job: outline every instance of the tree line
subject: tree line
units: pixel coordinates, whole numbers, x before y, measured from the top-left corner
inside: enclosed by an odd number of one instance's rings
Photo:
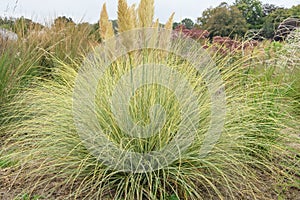
[[[195,23],[189,18],[184,19],[180,22],[175,22],[172,27],[175,28],[179,25],[183,25],[186,29],[201,29],[209,31],[209,37],[220,36],[224,37],[228,36],[232,38],[247,36],[256,39],[274,39],[278,33],[278,28],[286,19],[291,18],[296,21],[289,20],[291,21],[286,22],[293,26],[300,26],[299,22],[300,18],[300,4],[292,7],[293,8],[286,8],[271,4],[264,4],[258,0],[237,0],[231,5],[225,2],[222,3],[216,7],[211,7],[202,12],[202,16],[197,18]]]
[[[300,26],[300,4],[292,7],[293,8],[286,8],[271,4],[264,4],[258,0],[237,0],[231,5],[225,2],[222,3],[216,7],[211,7],[203,11],[202,15],[195,20],[195,23],[192,19],[186,18],[179,22],[173,22],[173,29],[178,29],[179,25],[184,27],[186,29],[195,31],[199,34],[199,30],[208,31],[208,37],[212,38],[216,36],[235,38],[249,37],[256,39],[276,39],[276,35],[278,34],[278,29],[284,20],[291,17],[291,21],[285,22],[292,26]],[[15,19],[4,17],[6,18],[0,18],[0,28],[4,28],[17,33],[27,34],[27,30],[38,29],[42,29],[44,26],[29,19],[23,17]],[[71,17],[59,16],[53,22],[52,27],[59,27],[67,24],[71,26],[83,26],[88,27],[91,31],[91,33],[98,33],[99,23],[92,24],[86,23],[82,23],[76,24]],[[118,28],[117,25],[116,20],[111,20],[116,33]]]

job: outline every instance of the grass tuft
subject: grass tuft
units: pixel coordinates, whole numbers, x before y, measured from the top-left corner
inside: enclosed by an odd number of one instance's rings
[[[269,48],[259,46],[248,51],[229,52],[225,55],[214,47],[207,48],[225,85],[226,101],[226,112],[224,128],[220,137],[212,150],[204,157],[199,157],[199,152],[205,140],[205,135],[211,124],[211,98],[205,77],[211,72],[205,65],[202,72],[196,71],[186,59],[172,53],[157,49],[134,50],[116,59],[104,72],[97,85],[95,99],[86,101],[95,107],[96,125],[88,122],[85,131],[96,131],[95,126],[104,130],[104,138],[124,151],[132,151],[145,154],[151,151],[159,151],[174,139],[180,131],[180,123],[186,119],[182,115],[182,103],[186,104],[193,98],[188,96],[181,101],[177,97],[174,91],[159,84],[148,84],[130,92],[131,96],[128,105],[128,118],[119,119],[112,107],[123,101],[121,94],[116,95],[116,101],[111,100],[117,85],[124,75],[144,64],[142,76],[147,78],[150,66],[145,64],[163,65],[180,74],[182,78],[187,80],[195,95],[197,102],[193,115],[197,116],[196,123],[200,126],[190,127],[190,123],[184,124],[184,130],[196,130],[191,144],[173,161],[154,171],[140,171],[128,172],[113,168],[94,155],[79,134],[74,119],[74,113],[82,120],[93,121],[86,112],[78,113],[74,109],[74,90],[78,74],[84,58],[97,40],[91,35],[88,27],[71,24],[61,24],[46,28],[44,32],[33,32],[23,37],[27,42],[19,41],[15,44],[5,45],[5,51],[1,51],[0,66],[0,146],[0,177],[5,170],[5,185],[11,193],[16,187],[16,198],[27,199],[43,198],[50,199],[165,199],[173,200],[180,199],[295,199],[300,188],[300,140],[299,136],[300,120],[299,96],[300,92],[299,47],[299,35],[297,31],[284,43],[262,44]],[[138,26],[150,28],[153,24],[154,2],[142,0],[137,10],[133,6],[129,7],[125,0],[119,0],[118,13],[119,32],[125,32]],[[121,127],[119,122],[131,120],[142,127],[151,124],[153,117],[153,105],[160,105],[164,110],[165,120],[162,127],[152,137],[132,137]],[[105,4],[100,16],[101,37],[106,40],[111,36]],[[102,66],[104,60],[100,55],[93,65]],[[190,46],[191,57],[200,49]],[[172,14],[166,26],[169,29],[174,15]],[[116,44],[105,43],[109,49],[114,49]],[[97,79],[97,74],[92,74],[87,80]],[[171,78],[165,78],[166,83],[174,83]],[[180,49],[183,44],[179,42],[174,46]],[[158,20],[154,26],[159,31]],[[150,42],[156,43],[154,35]],[[136,77],[131,74],[131,82]],[[173,84],[174,89],[181,86]],[[97,49],[91,52],[97,55]],[[166,75],[161,73],[155,77]],[[133,43],[132,38],[126,38]]]

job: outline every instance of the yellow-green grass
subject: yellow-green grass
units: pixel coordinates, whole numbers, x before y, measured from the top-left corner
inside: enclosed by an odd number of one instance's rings
[[[296,157],[297,149],[289,145],[289,141],[299,141],[294,136],[281,132],[286,129],[293,130],[297,122],[290,113],[292,99],[285,95],[286,83],[269,79],[269,68],[265,68],[260,61],[258,52],[251,55],[239,57],[232,61],[231,55],[222,58],[216,57],[218,67],[226,86],[226,101],[227,111],[224,130],[217,144],[207,157],[199,158],[198,153],[203,141],[203,135],[207,129],[209,121],[210,97],[208,93],[201,74],[197,74],[187,63],[174,55],[170,55],[158,63],[168,65],[183,74],[192,84],[198,99],[200,111],[199,118],[200,128],[197,132],[197,136],[190,148],[175,161],[159,170],[142,173],[132,173],[113,170],[96,159],[86,148],[77,132],[73,117],[72,109],[74,82],[77,75],[76,68],[76,60],[72,66],[58,60],[59,66],[52,74],[55,78],[51,80],[35,80],[33,87],[26,89],[16,96],[7,107],[11,113],[12,123],[8,124],[6,128],[8,137],[2,150],[9,153],[10,158],[19,163],[12,167],[16,173],[12,174],[16,179],[18,183],[27,183],[24,192],[31,194],[41,193],[48,198],[57,198],[56,193],[62,189],[68,192],[64,198],[109,199],[164,199],[168,196],[174,195],[181,199],[198,199],[217,198],[221,199],[236,198],[246,198],[269,199],[282,192],[282,185],[292,185],[299,188],[299,183],[294,175],[299,173],[299,158]],[[130,105],[131,115],[137,122],[149,123],[149,108],[156,103],[163,105],[167,113],[166,125],[158,135],[146,140],[136,138],[132,139],[122,133],[115,120],[109,102],[114,85],[120,76],[127,72],[133,66],[137,66],[141,60],[149,60],[155,62],[155,58],[162,55],[167,56],[161,52],[148,50],[147,54],[142,54],[143,59],[131,55],[133,59],[121,58],[114,63],[99,82],[96,98],[98,120],[103,129],[108,130],[107,137],[121,148],[130,149],[139,152],[147,152],[154,149],[158,149],[172,139],[180,119],[178,108],[178,102],[172,93],[164,88],[154,86],[143,88],[135,93]],[[78,62],[78,67],[82,64]]]
[[[77,131],[73,111],[73,93],[78,70],[82,64],[82,60],[95,41],[92,36],[73,25],[69,26],[62,25],[62,27],[52,27],[41,33],[34,33],[28,36],[28,43],[24,43],[21,49],[22,61],[12,55],[1,57],[1,69],[2,93],[0,134],[1,138],[0,166],[11,172],[6,178],[12,179],[11,188],[19,187],[23,191],[15,197],[24,194],[29,198],[39,194],[48,199],[174,199],[264,199],[285,198],[293,188],[299,190],[299,116],[299,65],[297,45],[283,44],[281,48],[265,49],[257,48],[250,52],[240,52],[222,56],[208,48],[224,82],[226,94],[226,115],[223,133],[212,151],[205,157],[199,157],[199,150],[203,143],[204,135],[209,126],[211,101],[203,76],[195,71],[189,63],[178,56],[157,50],[146,49],[142,53],[133,50],[127,57],[121,57],[112,64],[99,81],[96,96],[96,115],[101,128],[106,130],[106,137],[120,148],[143,153],[161,148],[174,138],[181,120],[180,113],[180,103],[172,91],[158,85],[143,87],[136,91],[130,100],[129,109],[134,122],[145,125],[151,122],[150,108],[155,104],[161,104],[165,109],[167,118],[165,125],[158,134],[149,138],[132,138],[125,134],[119,126],[111,109],[111,96],[115,85],[121,76],[138,66],[146,63],[163,64],[180,73],[189,81],[197,98],[199,110],[199,127],[194,141],[189,148],[170,164],[154,171],[137,173],[120,171],[105,165],[88,150]],[[125,17],[137,19],[137,14],[122,1],[125,10],[130,10]],[[146,23],[150,23],[147,15],[140,10],[140,16]],[[131,29],[123,24],[124,31]],[[136,22],[128,26],[138,26]],[[12,73],[19,70],[23,73]]]

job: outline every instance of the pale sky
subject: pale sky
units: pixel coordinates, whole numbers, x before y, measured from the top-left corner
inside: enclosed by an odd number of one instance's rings
[[[41,22],[49,22],[59,16],[64,15],[71,18],[76,22],[82,22],[87,21],[91,23],[96,23],[99,18],[99,14],[103,3],[106,3],[110,19],[116,19],[117,15],[117,4],[118,0],[46,0],[0,0],[0,16],[4,16],[11,17],[9,16],[18,17],[22,16]],[[175,1],[167,0],[155,0],[155,18],[159,18],[162,23],[166,22],[172,12],[175,12],[175,21],[180,21],[185,18],[189,18],[195,21],[197,17],[201,16],[202,12],[207,8],[211,7],[215,7],[222,2],[226,2],[231,4],[236,0],[173,0]],[[262,0],[263,3],[273,4],[289,8],[289,7],[300,4],[300,0]],[[126,0],[130,5],[134,3],[138,4],[139,0]]]

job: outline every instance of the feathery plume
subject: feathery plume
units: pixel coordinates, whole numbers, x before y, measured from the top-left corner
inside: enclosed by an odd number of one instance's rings
[[[113,24],[109,21],[108,12],[107,14],[106,4],[104,3],[101,11],[99,23],[100,31],[100,35],[103,40],[106,40],[114,36],[114,31],[112,25]]]
[[[154,12],[154,0],[141,0],[141,1],[138,8],[139,23],[140,27],[151,27],[153,22]]]
[[[107,23],[109,19],[108,20],[108,15],[106,7],[106,3],[104,3],[100,14],[99,27],[100,34],[101,38],[105,38],[106,31],[107,29],[107,24],[109,23]]]
[[[108,21],[107,29],[105,37],[105,39],[108,39],[114,36],[114,32],[113,25],[111,21]]]
[[[172,30],[173,20],[175,13],[173,12],[166,23],[164,28],[170,30]]]
[[[125,31],[130,30],[134,28],[134,22],[132,18],[132,14],[130,13],[130,9],[127,4],[126,0],[119,0],[118,3],[118,29],[120,33]]]
[[[136,9],[136,4],[134,4],[130,7],[129,11],[131,15],[131,19],[133,20],[134,28],[137,28],[138,26],[138,19]]]

